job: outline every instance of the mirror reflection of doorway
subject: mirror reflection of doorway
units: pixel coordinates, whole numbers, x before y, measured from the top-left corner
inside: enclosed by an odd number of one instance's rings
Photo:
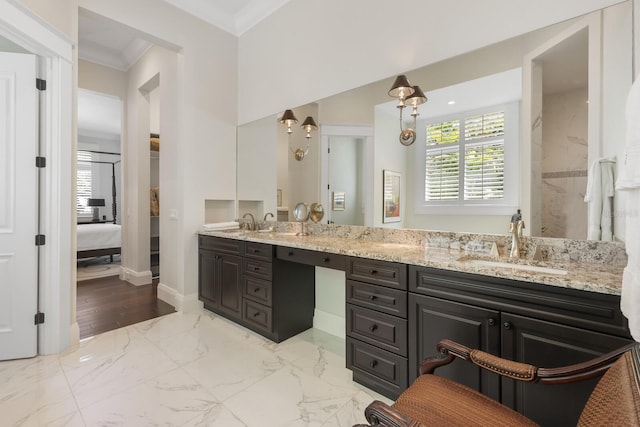
[[[329,140],[329,187],[331,194],[331,223],[346,225],[364,225],[364,207],[363,203],[364,189],[364,178],[363,157],[364,143],[362,138],[350,136],[331,136]]]
[[[374,147],[373,128],[369,126],[347,125],[321,125],[321,202],[325,208],[325,219],[327,223],[350,225],[373,226],[373,153]]]

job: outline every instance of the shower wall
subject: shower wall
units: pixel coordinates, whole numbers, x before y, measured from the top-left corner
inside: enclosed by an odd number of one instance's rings
[[[587,239],[587,204],[583,201],[587,183],[588,157],[587,132],[588,126],[588,93],[586,88],[543,96],[542,131],[542,237],[560,237],[572,239]]]

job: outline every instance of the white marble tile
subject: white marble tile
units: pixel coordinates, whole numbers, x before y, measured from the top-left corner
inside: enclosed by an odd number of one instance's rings
[[[219,317],[211,316],[202,316],[201,320],[189,330],[177,335],[173,335],[163,338],[158,337],[155,344],[175,362],[181,366],[190,363],[226,347],[232,346],[263,347],[268,341],[254,333]]]
[[[0,425],[73,427],[112,425],[182,425],[191,427],[314,426],[350,425],[364,420],[362,415],[364,407],[380,396],[351,381],[351,372],[344,367],[344,342],[323,332],[311,330],[278,344],[272,342],[227,320],[203,310],[189,315],[173,315],[99,335],[55,356],[0,363]]]
[[[131,388],[148,379],[155,377],[176,367],[176,364],[153,344],[145,339],[133,339],[127,345],[125,351],[121,353],[115,352],[106,358],[100,357],[77,366],[63,366],[71,388],[81,409],[98,401]]]
[[[80,343],[68,349],[59,355],[60,363],[66,368],[72,368],[79,367],[88,363],[95,363],[96,361],[108,358],[116,358],[124,354],[133,346],[137,343],[147,344],[147,340],[133,327],[126,327],[100,334],[80,341]]]
[[[46,424],[47,427],[84,427],[86,426],[81,414],[78,410],[77,412],[72,413]]]
[[[133,325],[134,328],[150,341],[157,342],[167,338],[186,333],[194,328],[197,328],[201,322],[211,318],[211,314],[206,311],[200,311],[198,312],[183,313],[179,312],[173,313],[143,322]]]
[[[0,425],[36,426],[43,425],[66,415],[77,412],[78,408],[63,371],[56,357],[49,356],[41,357],[31,359],[0,362]]]
[[[236,341],[227,341],[194,362],[186,365],[182,368],[221,401],[223,401],[251,385],[268,376],[285,366],[285,362],[271,351],[260,346],[253,345],[249,346],[242,342]]]
[[[196,418],[203,418],[214,408],[220,405],[215,398],[181,369],[176,369],[153,379],[146,381],[124,392],[114,395],[99,402],[82,409],[83,416],[87,425],[94,426],[120,425],[127,426],[157,425],[180,426]]]
[[[356,424],[366,424],[366,420],[364,414],[364,410],[369,404],[375,400],[380,400],[386,403],[390,403],[389,400],[373,392],[360,391],[343,406],[323,424],[323,427],[351,427]]]
[[[248,426],[275,427],[306,426],[320,426],[332,416],[352,398],[358,391],[353,387],[336,387],[322,381],[313,375],[309,375],[295,368],[286,367],[260,381],[235,395],[224,402],[225,406],[239,416]],[[250,401],[250,410],[246,410]]]
[[[207,413],[197,417],[184,425],[184,427],[251,427],[247,424],[246,424],[224,406],[224,404],[216,404]]]

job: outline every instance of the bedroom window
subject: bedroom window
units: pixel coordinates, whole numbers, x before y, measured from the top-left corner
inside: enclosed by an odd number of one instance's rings
[[[90,161],[91,161],[91,153],[83,152],[79,151],[77,154],[77,187],[76,204],[77,216],[88,216],[92,215],[92,211],[90,207],[87,206],[87,199],[91,197],[92,191],[92,169]]]
[[[519,111],[517,103],[484,108],[480,110],[459,113],[444,118],[423,120],[421,129],[423,145],[422,167],[424,180],[418,202],[417,213],[436,214],[497,214],[513,210],[517,201],[518,175],[517,177]]]

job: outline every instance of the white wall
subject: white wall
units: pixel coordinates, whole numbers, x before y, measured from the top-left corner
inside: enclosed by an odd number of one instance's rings
[[[293,106],[301,105],[413,69],[554,23],[616,3],[618,0],[576,0],[559,2],[552,0],[522,1],[500,0],[492,2],[489,8],[485,2],[469,0],[431,1],[409,0],[402,3],[401,9],[410,15],[415,22],[424,22],[424,25],[406,25],[394,22],[390,17],[398,16],[399,4],[383,0],[308,0],[290,2],[241,36],[239,42],[239,123],[246,123]],[[453,19],[451,10],[465,10]]]
[[[398,139],[400,133],[398,116],[391,115],[380,108],[376,108],[374,134],[375,141],[373,179],[374,179],[373,194],[374,207],[373,226],[395,228],[403,228],[405,219],[407,215],[407,198],[412,196],[408,193],[407,184],[407,158],[406,153]],[[401,221],[393,223],[383,223],[383,173],[384,169],[401,173],[400,182],[400,213]]]
[[[262,215],[268,212],[276,214],[276,187],[278,183],[278,168],[274,166],[278,165],[278,148],[282,151],[282,147],[277,147],[278,124],[274,117],[269,117],[238,128],[237,155],[239,160],[237,174],[237,197],[239,201],[264,201]],[[245,211],[240,211],[237,215],[242,215]]]
[[[627,95],[633,82],[632,63],[632,42],[627,35],[632,33],[631,4],[624,3],[608,9],[603,13],[602,22],[603,65],[602,70],[602,138],[601,143],[602,157],[615,157],[618,161],[618,170],[624,157],[624,150],[626,138],[626,125],[625,112]],[[626,192],[616,192],[614,199],[614,237],[625,240]],[[640,29],[636,29],[636,34],[640,33]]]

